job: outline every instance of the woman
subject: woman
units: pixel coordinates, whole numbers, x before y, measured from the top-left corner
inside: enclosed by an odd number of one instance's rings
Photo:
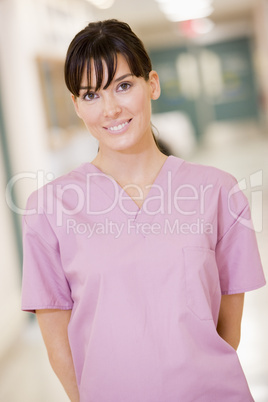
[[[114,20],[90,24],[73,39],[66,54],[65,79],[77,113],[93,136],[99,141],[99,152],[94,160],[55,180],[30,196],[24,221],[24,267],[22,309],[36,313],[52,366],[72,401],[91,402],[202,402],[240,402],[253,401],[235,351],[239,344],[244,292],[265,285],[254,232],[251,228],[248,203],[233,177],[215,168],[188,163],[172,156],[167,157],[158,149],[151,130],[151,102],[160,96],[159,79],[141,42],[127,24]]]

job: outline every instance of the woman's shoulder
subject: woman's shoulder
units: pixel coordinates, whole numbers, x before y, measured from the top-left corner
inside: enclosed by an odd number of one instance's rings
[[[172,162],[174,166],[179,165],[179,169],[177,173],[177,176],[180,181],[189,181],[189,183],[204,184],[210,183],[222,187],[226,187],[230,188],[237,184],[237,179],[230,173],[214,166],[184,160],[174,156],[171,156]]]
[[[71,194],[73,192],[79,193],[79,191],[84,191],[84,186],[88,163],[84,163],[79,166],[68,172],[57,177],[42,185],[36,189],[32,191],[28,197],[26,206],[26,210],[33,209],[37,209],[38,211],[47,209],[47,202],[54,198],[60,198],[67,195],[67,193]]]
[[[181,185],[194,187],[194,188],[197,193],[207,191],[207,194],[210,194],[210,201],[215,200],[222,207],[233,210],[236,215],[240,211],[248,207],[249,204],[246,196],[242,190],[244,179],[239,181],[230,173],[216,167],[202,164],[184,161],[180,170],[180,175],[177,175],[177,183],[184,183]]]

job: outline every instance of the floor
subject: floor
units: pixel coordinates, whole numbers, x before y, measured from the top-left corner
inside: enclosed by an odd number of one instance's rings
[[[268,139],[256,127],[253,123],[248,122],[244,124],[224,124],[211,126],[204,137],[203,145],[189,158],[193,161],[216,166],[232,173],[239,181],[246,179],[247,187],[245,192],[249,199],[252,207],[255,224],[258,230],[257,237],[267,279],[268,277],[268,201]],[[49,365],[40,334],[35,321],[31,320],[25,327],[19,339],[0,364],[0,402],[67,402],[68,399]],[[268,402],[268,294],[267,287],[253,292],[249,292],[246,296],[242,328],[242,337],[238,352],[242,366],[246,375],[251,391],[256,402]]]

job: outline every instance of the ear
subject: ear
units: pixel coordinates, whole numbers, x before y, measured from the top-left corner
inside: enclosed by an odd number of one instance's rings
[[[158,99],[161,93],[160,83],[159,81],[159,77],[156,71],[152,70],[149,74],[149,82],[151,89],[151,99],[155,100]]]
[[[73,102],[76,113],[77,114],[80,119],[81,117],[79,110],[79,107],[77,101],[77,97],[75,95],[71,94],[71,98]]]

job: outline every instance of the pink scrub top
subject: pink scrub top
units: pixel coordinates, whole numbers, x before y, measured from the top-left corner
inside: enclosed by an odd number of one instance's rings
[[[218,335],[216,328],[222,294],[243,293],[263,286],[265,282],[247,200],[232,176],[215,168],[188,163],[171,155],[166,160],[141,208],[127,194],[115,181],[90,163],[86,163],[70,173],[53,181],[32,194],[29,198],[23,225],[24,247],[24,266],[21,309],[33,312],[37,309],[72,309],[68,333],[80,395],[80,402],[249,402],[253,400],[235,350]]]

